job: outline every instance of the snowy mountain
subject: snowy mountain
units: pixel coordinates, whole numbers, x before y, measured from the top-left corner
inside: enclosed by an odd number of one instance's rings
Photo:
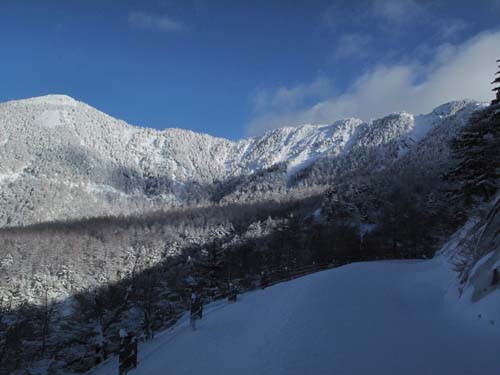
[[[276,349],[271,357],[241,359],[251,373],[290,373],[275,357],[302,358],[294,367],[304,373],[316,362],[318,371],[329,368],[330,338],[337,349],[336,370],[363,373],[363,367],[351,367],[358,352],[347,344],[355,338],[357,349],[367,336],[378,349],[372,361],[397,348],[404,361],[382,361],[384,372],[409,373],[421,367],[445,373],[472,369],[457,346],[437,358],[434,346],[411,370],[407,364],[432,341],[449,346],[462,340],[478,340],[479,357],[489,362],[492,345],[479,346],[485,336],[461,325],[461,315],[480,320],[481,329],[490,330],[496,320],[492,313],[498,293],[498,199],[475,212],[460,198],[472,173],[478,176],[477,188],[464,190],[481,198],[486,174],[496,187],[494,170],[496,108],[466,101],[448,103],[425,115],[393,114],[367,123],[351,118],[324,125],[308,125],[278,129],[257,137],[234,142],[178,129],[159,131],[131,126],[65,96],[50,96],[0,104],[0,289],[0,374],[43,365],[49,374],[83,373],[97,364],[96,344],[116,354],[120,340],[116,333],[123,327],[148,337],[170,326],[182,340],[159,358],[141,348],[145,373],[156,373],[168,358],[170,369],[200,372],[183,360],[196,337],[182,325],[192,289],[196,287],[205,302],[214,302],[235,286],[241,291],[252,291],[261,286],[263,269],[275,279],[305,267],[384,259],[428,259],[469,216],[470,220],[444,247],[439,258],[426,262],[356,264],[308,278],[322,282],[294,282],[275,288],[281,292],[260,300],[260,291],[244,295],[242,302],[227,308],[232,314],[208,314],[203,323],[209,335],[218,336],[227,322],[234,328],[223,340],[222,353],[230,350],[226,343],[246,342],[238,353],[258,353],[265,349],[243,328],[246,324],[260,337],[271,328],[247,316],[266,316],[276,329],[264,347]],[[456,146],[465,133],[468,144],[476,144],[473,155]],[[394,348],[375,345],[398,325],[391,338]],[[322,337],[319,356],[310,351],[312,340]],[[161,339],[146,344],[151,347],[161,353],[165,344]],[[470,160],[482,162],[483,169],[464,169]],[[346,330],[336,323],[329,326],[331,319],[349,323]],[[407,342],[403,329],[414,326],[406,332],[418,341]],[[289,336],[296,326],[310,328]],[[460,328],[448,335],[450,322]],[[287,345],[290,337],[297,343],[292,349]],[[449,261],[458,272],[450,272]],[[343,309],[343,302],[354,309]]]
[[[322,185],[336,177],[334,170],[322,170],[319,176],[308,173],[317,164],[335,162],[343,171],[364,168],[384,169],[424,142],[433,130],[461,123],[481,104],[465,101],[448,103],[425,115],[395,114],[367,123],[357,119],[340,120],[328,125],[309,125],[276,129],[261,136],[235,142],[179,129],[156,130],[133,126],[109,116],[83,103],[63,95],[51,95],[29,99],[0,104],[0,226],[13,226],[41,222],[107,215],[139,213],[165,208],[184,203],[195,203],[224,199],[229,200],[258,199],[263,190],[284,193],[300,185]],[[266,179],[267,188],[256,187],[248,194],[248,186],[261,184]]]

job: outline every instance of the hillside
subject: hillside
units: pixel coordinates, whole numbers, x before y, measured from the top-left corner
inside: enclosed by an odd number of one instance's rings
[[[495,373],[500,367],[500,360],[496,349],[500,334],[498,316],[491,321],[464,314],[464,306],[470,306],[470,300],[460,304],[453,287],[456,276],[443,256],[430,261],[403,261],[360,263],[322,272],[253,292],[242,295],[237,303],[218,302],[207,307],[205,316],[195,332],[191,330],[186,319],[139,348],[139,366],[131,374],[242,374],[368,374],[444,374],[467,375],[482,373]],[[117,365],[116,358],[90,373],[96,375],[115,374]],[[484,317],[500,308],[497,290],[494,304],[480,306]]]
[[[178,129],[159,131],[131,126],[66,96],[49,96],[0,104],[0,122],[5,140],[0,147],[1,164],[0,225],[5,227],[50,222],[45,226],[0,231],[0,297],[17,304],[26,301],[39,304],[46,288],[51,299],[59,300],[87,288],[118,281],[130,275],[147,251],[150,265],[155,265],[169,257],[181,255],[189,249],[198,257],[210,241],[218,241],[222,252],[231,247],[250,246],[257,263],[262,265],[261,249],[276,249],[278,240],[272,236],[288,225],[289,216],[306,217],[316,212],[316,217],[352,226],[338,228],[339,233],[362,233],[362,228],[379,228],[372,241],[363,234],[364,253],[401,256],[412,248],[414,254],[432,254],[443,233],[441,211],[448,201],[440,195],[441,175],[451,163],[448,143],[480,104],[466,101],[447,103],[427,115],[393,114],[367,124],[355,119],[341,120],[329,125],[277,129],[260,137],[234,142]],[[329,247],[336,230],[304,227],[299,218],[294,235],[303,239],[293,247],[302,248],[301,262],[330,261],[334,255]],[[336,257],[351,248],[361,249],[361,243],[347,239],[337,243]],[[395,198],[391,192],[398,184],[416,191]],[[79,220],[72,224],[64,220],[124,214],[122,218]],[[408,228],[423,228],[424,219],[428,226],[440,230],[405,234]],[[188,191],[200,203],[179,207]],[[399,229],[386,223],[398,216]],[[388,240],[399,243],[396,249],[387,249]],[[146,214],[152,210],[161,212],[153,217]],[[340,208],[337,200],[350,206]],[[396,202],[404,207],[390,208]],[[249,271],[237,266],[242,274]],[[214,200],[202,201],[210,195]]]
[[[494,270],[500,270],[500,197],[498,196],[488,204],[483,204],[461,229],[455,233],[439,252],[441,256],[446,257],[459,273],[457,288],[465,298],[475,302],[491,301],[498,291],[500,280],[494,280]],[[495,317],[489,315],[489,320]]]
[[[430,131],[453,134],[448,127],[459,127],[472,112],[481,107],[479,103],[464,101],[448,103],[425,115],[395,114],[367,123],[357,119],[340,120],[327,125],[309,125],[276,129],[261,136],[235,142],[179,129],[156,130],[133,126],[109,116],[83,103],[63,95],[51,95],[0,104],[0,226],[17,226],[51,221],[124,214],[138,214],[182,204],[260,200],[273,192],[282,195],[299,186],[325,185],[342,174],[367,169],[380,171],[404,156],[418,164],[409,154],[420,144],[426,144],[426,136]]]
[[[118,330],[125,326],[140,334],[151,335],[177,323],[188,307],[192,289],[199,290],[205,303],[212,302],[227,293],[231,284],[243,291],[252,291],[259,286],[263,270],[275,275],[315,264],[336,264],[379,259],[428,259],[470,215],[471,208],[454,197],[468,178],[469,170],[450,180],[443,177],[465,164],[463,153],[452,146],[482,118],[487,125],[483,131],[473,133],[479,142],[475,158],[491,154],[480,150],[495,150],[492,136],[481,136],[496,123],[489,116],[496,110],[471,101],[450,102],[425,115],[398,113],[365,123],[354,119],[339,120],[329,125],[308,125],[278,129],[257,137],[234,142],[178,129],[156,130],[134,127],[65,96],[49,96],[1,104],[0,185],[0,363],[6,373],[47,362],[53,373],[84,372],[95,366],[95,345],[102,341],[110,354],[119,350]],[[483,253],[469,251],[476,237],[495,239],[496,222],[479,215],[472,233],[466,224],[463,251],[454,244],[451,258],[461,275],[452,288],[466,295],[472,289],[475,302],[497,292],[488,286],[498,255],[482,262]],[[352,281],[339,279],[331,298],[348,298],[340,294]],[[496,162],[485,161],[481,164],[492,170]],[[489,242],[477,242],[485,252]],[[388,300],[389,309],[402,307]],[[395,302],[403,291],[394,289]],[[305,298],[301,303],[320,304]],[[480,172],[477,181],[483,186]]]

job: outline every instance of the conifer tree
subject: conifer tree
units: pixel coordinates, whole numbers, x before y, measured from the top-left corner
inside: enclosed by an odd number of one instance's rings
[[[496,91],[496,98],[490,103],[493,105],[499,104],[500,102],[500,70],[498,71],[497,71],[495,75],[499,75],[490,83],[497,86],[493,88],[492,91]],[[495,62],[500,63],[500,58]],[[499,70],[500,68],[500,64],[499,65]]]
[[[497,153],[500,148],[500,113],[497,108],[500,103],[500,76],[491,83],[499,85],[493,89],[497,94],[497,98],[491,102],[491,106],[475,113],[470,118],[468,123],[451,143],[451,148],[457,163],[456,167],[444,177],[453,181],[458,185],[453,192],[455,197],[462,198],[466,206],[482,200],[490,200],[496,193],[500,186],[500,160]],[[499,70],[496,75],[500,74]]]
[[[490,200],[496,193],[500,185],[500,159],[498,156],[498,150],[500,150],[500,114],[494,105],[478,112],[471,117],[468,123],[451,145],[453,153],[458,162],[457,166],[447,177],[458,183],[458,188],[455,192],[458,196],[463,198],[465,204],[469,205],[478,200]]]

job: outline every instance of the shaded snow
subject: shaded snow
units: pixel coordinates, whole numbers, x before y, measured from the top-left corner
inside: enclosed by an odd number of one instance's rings
[[[479,325],[456,313],[470,305],[461,306],[449,291],[455,277],[443,257],[429,261],[405,261],[360,263],[318,273],[299,279],[243,295],[238,303],[232,304],[221,301],[208,306],[204,319],[195,332],[190,329],[186,318],[154,340],[140,346],[139,367],[129,374],[171,374],[178,375],[201,374],[277,375],[312,374],[322,375],[389,374],[401,375],[442,374],[466,375],[482,373],[494,374],[500,367],[498,352],[499,332],[487,325]],[[96,375],[115,374],[117,362],[114,358],[92,373]],[[485,301],[494,304],[483,308],[493,309],[500,304]]]
[[[413,117],[413,127],[409,134],[409,135],[414,142],[417,142],[425,137],[430,130],[434,127],[437,118],[431,114],[432,115],[421,115]]]

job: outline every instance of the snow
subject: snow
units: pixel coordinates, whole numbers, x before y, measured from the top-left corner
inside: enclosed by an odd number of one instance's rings
[[[472,298],[474,291],[473,286],[469,285],[464,291],[462,296],[459,301],[454,312],[457,318],[461,319],[466,322],[473,322],[476,328],[493,332],[500,336],[500,307],[499,303],[500,299],[500,290],[496,290],[488,294],[475,303],[471,303]],[[452,293],[451,298],[455,297]]]
[[[35,120],[35,124],[42,127],[52,128],[63,125],[62,118],[61,120],[62,115],[61,111],[57,110],[46,110]]]
[[[4,146],[5,145],[9,142],[10,136],[10,134],[6,133],[5,134],[1,134],[0,137],[0,146]]]
[[[470,217],[463,227],[462,227],[453,234],[450,238],[442,247],[438,252],[438,254],[446,257],[450,257],[451,261],[457,254],[457,247],[461,245],[459,244],[463,241],[469,236],[471,231],[480,221],[480,217]]]
[[[312,215],[313,216],[314,222],[318,223],[322,222],[322,215],[321,208],[319,208],[315,210]]]
[[[470,273],[471,275],[475,273],[480,268],[490,260],[495,255],[494,252],[489,252],[491,253],[487,254],[477,261],[476,263],[470,271]]]
[[[122,338],[127,337],[127,331],[126,333],[125,329],[120,329],[119,332],[119,337]]]
[[[67,95],[59,94],[51,94],[48,95],[36,97],[14,101],[6,102],[9,103],[16,103],[22,105],[41,105],[62,106],[60,105],[67,106],[76,106],[78,103],[78,101],[71,97]]]
[[[17,173],[0,173],[0,184],[4,182],[10,182],[15,180],[21,177],[21,173],[19,172],[15,172]]]
[[[482,103],[462,100],[464,101],[453,101],[436,107],[431,113],[427,114],[413,116],[413,126],[409,134],[410,138],[414,141],[417,142],[424,138],[435,126],[438,121],[442,119],[450,116],[469,106],[475,109],[479,109],[485,105]]]
[[[314,125],[308,124],[296,127],[284,127],[265,134],[260,138],[254,138],[240,142],[246,142],[250,141],[254,143],[250,149],[259,151],[259,145],[265,144],[265,152],[262,156],[253,151],[249,155],[248,151],[249,147],[245,147],[246,157],[258,159],[254,161],[254,168],[258,168],[268,167],[277,163],[288,162],[287,175],[288,178],[310,165],[321,156],[330,155],[337,155],[349,148],[356,133],[357,128],[364,123],[358,119],[350,118],[337,121],[332,124],[322,125]]]
[[[498,347],[500,333],[494,324],[477,324],[478,318],[471,319],[460,312],[477,307],[453,294],[455,276],[444,256],[428,261],[393,261],[358,263],[318,273],[243,295],[233,304],[221,301],[209,305],[195,332],[189,328],[186,315],[176,325],[139,347],[139,365],[130,375],[173,374],[177,375],[200,374],[278,375],[311,374],[385,374],[442,374],[467,375],[481,373],[496,374],[500,366]],[[115,374],[117,370],[116,357],[91,373],[95,375]],[[481,310],[498,311],[500,298],[496,295],[481,302]]]
[[[429,115],[421,115],[413,117],[413,128],[409,134],[412,140],[416,142],[424,138],[427,134],[434,126],[437,118],[431,114]]]
[[[26,197],[26,205],[35,207],[29,217],[18,215],[14,198],[0,208],[0,217],[13,218],[9,225],[24,225],[45,220],[59,220],[106,215],[131,214],[131,206],[150,207],[150,198],[154,197],[160,204],[168,207],[174,204],[204,200],[213,193],[214,181],[222,182],[221,193],[231,192],[232,188],[225,183],[233,180],[241,191],[239,183],[251,174],[263,172],[278,165],[279,169],[271,169],[270,174],[277,172],[270,188],[279,190],[284,181],[286,189],[323,184],[327,178],[322,173],[331,173],[330,162],[355,170],[360,164],[350,160],[366,160],[374,170],[382,170],[393,162],[392,143],[401,142],[400,157],[416,145],[410,137],[423,137],[430,128],[442,125],[451,113],[476,104],[467,102],[450,103],[423,117],[435,119],[432,123],[422,125],[420,120],[414,121],[415,116],[408,114],[392,115],[366,123],[354,117],[320,125],[313,124],[275,129],[257,137],[234,141],[185,130],[172,128],[161,131],[129,125],[81,102],[64,95],[49,95],[36,98],[0,103],[0,158],[2,162],[0,175],[18,170],[20,164],[30,164],[30,182],[23,178],[11,186],[12,195],[21,194]],[[49,181],[69,181],[79,187],[81,195],[75,189],[58,191],[49,186],[41,207],[32,191],[39,192],[41,185],[46,185],[45,177]],[[143,178],[158,178],[161,183],[157,190],[145,192]],[[328,168],[320,167],[295,179],[298,172],[315,165],[321,166],[322,159],[328,163]],[[237,190],[232,197],[224,196],[228,199],[252,199],[261,192],[242,197]],[[443,144],[436,142],[424,156],[431,159],[432,152]],[[96,204],[90,205],[82,198],[90,196]],[[383,150],[375,158],[372,152],[375,147]],[[117,195],[112,189],[135,194]],[[416,163],[420,164],[422,155],[417,153]],[[72,205],[61,203],[71,199]]]
[[[366,223],[362,223],[359,229],[360,237],[363,238],[368,234],[372,232],[377,228],[376,224]]]

